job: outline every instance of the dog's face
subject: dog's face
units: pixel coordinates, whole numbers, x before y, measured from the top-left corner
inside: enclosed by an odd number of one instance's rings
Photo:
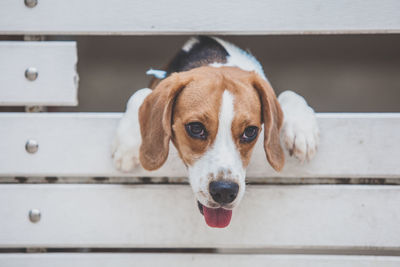
[[[224,227],[229,224],[233,208],[241,201],[245,188],[245,170],[249,163],[252,150],[261,132],[261,127],[264,122],[264,146],[268,160],[275,169],[279,170],[283,167],[284,157],[279,140],[279,131],[283,117],[282,112],[272,89],[267,82],[256,74],[231,67],[216,68],[212,67],[202,67],[186,72],[174,74],[160,83],[145,100],[140,109],[139,118],[141,127],[142,141],[140,152],[140,160],[144,168],[151,170],[159,168],[166,160],[168,154],[169,140],[173,142],[189,172],[189,180],[198,202],[200,211],[204,216],[208,225],[214,227]]]

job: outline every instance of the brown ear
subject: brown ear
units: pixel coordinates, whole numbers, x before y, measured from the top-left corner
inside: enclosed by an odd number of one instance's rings
[[[139,118],[142,141],[140,148],[139,157],[142,167],[148,170],[155,170],[162,166],[168,157],[169,148],[169,144],[171,136],[171,129],[172,111],[176,96],[189,83],[191,79],[188,74],[181,74],[175,73],[158,84],[151,94],[146,97],[139,110]]]
[[[280,171],[284,165],[285,159],[283,150],[280,144],[280,131],[283,121],[283,113],[281,109],[280,105],[272,88],[269,83],[258,75],[259,74],[254,73],[252,84],[259,94],[261,100],[262,108],[262,114],[264,125],[264,149],[268,160],[271,165],[276,171]]]

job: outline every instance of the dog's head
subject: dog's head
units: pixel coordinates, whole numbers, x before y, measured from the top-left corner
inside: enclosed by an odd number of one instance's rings
[[[267,82],[254,72],[244,71],[234,67],[201,67],[186,72],[176,73],[162,81],[144,101],[139,112],[139,117],[142,139],[140,150],[140,161],[143,167],[148,170],[154,170],[160,167],[167,159],[170,139],[173,142],[189,172],[189,180],[198,201],[200,211],[204,216],[208,225],[214,227],[224,227],[229,224],[233,208],[238,205],[244,193],[245,187],[245,170],[249,163],[252,150],[264,124],[264,149],[269,162],[275,170],[280,170],[284,164],[284,154],[280,144],[279,133],[283,118],[282,112],[273,90]]]

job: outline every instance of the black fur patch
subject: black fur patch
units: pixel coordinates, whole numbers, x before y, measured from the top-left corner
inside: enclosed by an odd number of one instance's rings
[[[208,65],[212,63],[226,63],[228,54],[224,47],[212,38],[205,36],[200,36],[196,38],[200,40],[194,44],[188,52],[180,50],[167,67],[167,76],[175,72],[187,71],[195,68]]]

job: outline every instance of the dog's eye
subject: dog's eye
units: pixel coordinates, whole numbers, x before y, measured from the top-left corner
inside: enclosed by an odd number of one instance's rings
[[[185,125],[185,128],[188,134],[193,138],[205,140],[207,137],[207,132],[204,125],[202,123],[198,122],[192,122]]]
[[[240,141],[244,143],[247,143],[253,141],[257,136],[258,132],[258,128],[255,126],[248,126],[244,131],[241,137],[240,136]]]

